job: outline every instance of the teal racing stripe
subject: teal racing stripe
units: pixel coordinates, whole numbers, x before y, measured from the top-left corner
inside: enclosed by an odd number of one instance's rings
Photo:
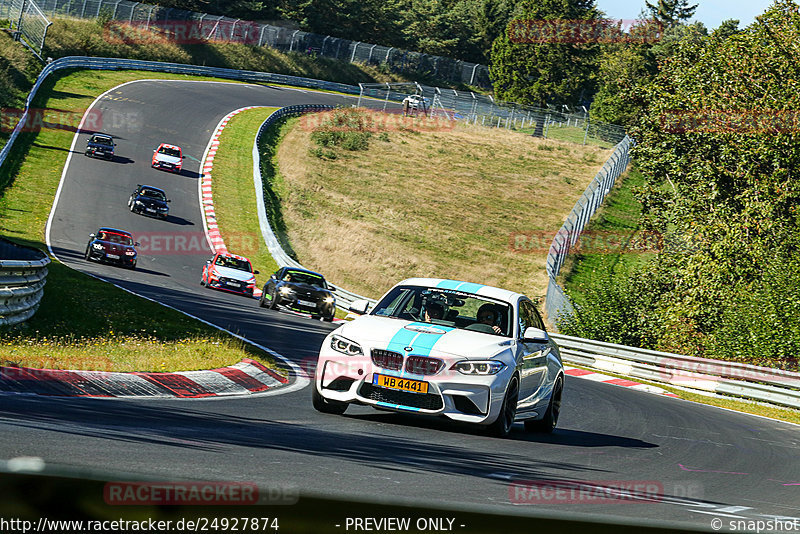
[[[475,294],[481,289],[486,286],[479,284],[449,280],[443,280],[437,284],[436,288],[462,291]]]
[[[479,290],[486,286],[482,284],[471,283],[465,282],[456,287],[457,290],[475,294],[477,294]]]
[[[437,284],[436,288],[455,290],[462,282],[455,281],[451,280],[443,280]]]

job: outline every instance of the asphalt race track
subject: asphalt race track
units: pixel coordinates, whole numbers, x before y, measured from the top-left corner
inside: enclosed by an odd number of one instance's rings
[[[650,518],[684,526],[708,528],[713,517],[756,519],[800,516],[800,427],[618,387],[568,377],[559,427],[551,437],[525,433],[520,426],[504,441],[456,425],[352,406],[345,416],[322,415],[311,407],[309,387],[278,394],[226,400],[115,400],[4,396],[0,402],[0,459],[36,455],[49,464],[140,473],[157,477],[252,482],[271,487],[290,487],[314,494],[454,506],[467,510],[494,506],[497,512],[562,514],[573,518],[581,514],[601,514],[612,520]],[[64,181],[49,237],[54,253],[66,264],[233,331],[276,352],[309,371],[322,341],[333,325],[259,308],[255,300],[200,288],[200,270],[211,251],[165,251],[154,247],[140,254],[135,272],[82,259],[89,233],[104,225],[131,231],[138,240],[187,232],[199,235],[204,231],[198,197],[198,163],[219,120],[231,110],[250,105],[279,106],[316,103],[354,103],[353,98],[267,86],[197,82],[143,81],[120,86],[95,103],[103,118],[103,131],[117,137],[117,158],[112,162],[82,156],[88,132],[80,133]],[[627,499],[605,502],[525,501],[529,497],[509,489],[514,481],[620,481],[655,486],[664,494],[653,502]],[[127,197],[138,183],[162,187],[172,200],[167,222],[132,214],[126,208]],[[179,145],[187,156],[181,176],[150,168],[152,151],[161,141]]]

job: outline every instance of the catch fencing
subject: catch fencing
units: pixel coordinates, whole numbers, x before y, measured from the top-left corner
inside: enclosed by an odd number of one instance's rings
[[[385,101],[384,110],[389,102],[401,102],[410,95],[419,95],[423,101],[411,111],[479,125],[502,128],[529,133],[536,137],[560,139],[585,144],[590,141],[613,146],[621,142],[626,135],[623,127],[603,122],[590,120],[588,112],[585,108],[578,111],[562,106],[561,110],[543,108],[496,100],[490,95],[483,95],[468,91],[428,86],[413,82],[395,83],[359,83],[359,106],[364,98],[368,98]]]
[[[0,4],[0,18],[7,18],[14,37],[24,43],[40,60],[48,29],[52,23],[46,17],[36,2],[32,0],[10,0]]]
[[[38,0],[43,11],[52,17],[68,17],[84,19],[102,18],[135,25],[146,29],[157,28],[168,31],[176,21],[184,21],[196,24],[197,34],[206,40],[242,42],[256,46],[266,46],[285,52],[295,52],[331,58],[355,63],[384,64],[395,72],[416,72],[431,75],[449,82],[467,84],[480,87],[491,87],[487,66],[439,56],[435,56],[401,49],[311,33],[289,28],[177,9],[124,0]],[[8,13],[12,4],[22,0],[0,0],[0,18],[8,18]]]
[[[14,325],[25,321],[34,315],[39,306],[43,293],[48,271],[46,266],[50,263],[50,259],[42,252],[36,249],[21,246],[0,238],[0,325],[5,326]]]
[[[263,180],[260,146],[263,133],[279,120],[287,116],[291,116],[334,109],[333,106],[323,105],[296,105],[282,108],[274,112],[263,122],[258,131],[252,150],[254,187],[256,192],[257,209],[262,236],[271,254],[280,267],[286,266],[304,268],[302,265],[285,252],[271,226],[266,211],[265,192]],[[366,298],[346,290],[334,284],[336,288],[334,292],[336,299],[336,306],[346,312],[353,301]]]
[[[566,316],[574,315],[574,309],[569,299],[556,280],[570,250],[576,243],[591,218],[599,208],[619,177],[627,168],[630,158],[631,138],[627,136],[617,144],[612,154],[578,200],[562,226],[554,238],[549,250],[546,262],[546,269],[548,276],[548,284],[545,302],[545,310],[550,321],[555,326]]]

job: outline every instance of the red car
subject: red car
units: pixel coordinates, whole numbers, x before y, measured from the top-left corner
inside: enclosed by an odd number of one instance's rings
[[[241,294],[252,297],[256,284],[255,274],[259,274],[258,270],[254,271],[250,262],[247,258],[229,253],[217,253],[207,262],[203,268],[200,285]]]
[[[162,143],[154,152],[152,160],[152,167],[154,168],[166,170],[177,173],[180,173],[182,168],[182,160],[185,159],[179,146]]]

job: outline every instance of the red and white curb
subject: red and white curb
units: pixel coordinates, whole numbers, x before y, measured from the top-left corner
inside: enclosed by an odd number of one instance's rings
[[[220,145],[219,139],[223,131],[233,117],[241,112],[252,109],[259,108],[265,106],[248,106],[233,111],[224,117],[214,130],[201,165],[202,178],[200,185],[200,199],[203,212],[207,239],[214,253],[227,253],[228,251],[218,226],[213,200],[212,185],[212,173],[215,157]],[[260,298],[262,292],[260,288],[256,287],[253,293],[253,298]]]
[[[19,367],[0,367],[0,392],[10,393],[76,397],[132,398],[138,397],[159,398],[198,398],[247,395],[262,392],[287,384],[289,380],[252,359],[245,359],[233,366],[209,370],[166,373],[154,373],[137,372],[131,373],[42,369]]]
[[[565,366],[565,374],[574,377],[629,388],[636,390],[677,398],[681,398],[677,395],[666,391],[659,387],[646,384],[643,384],[626,379],[613,377],[592,371],[573,367]]]

